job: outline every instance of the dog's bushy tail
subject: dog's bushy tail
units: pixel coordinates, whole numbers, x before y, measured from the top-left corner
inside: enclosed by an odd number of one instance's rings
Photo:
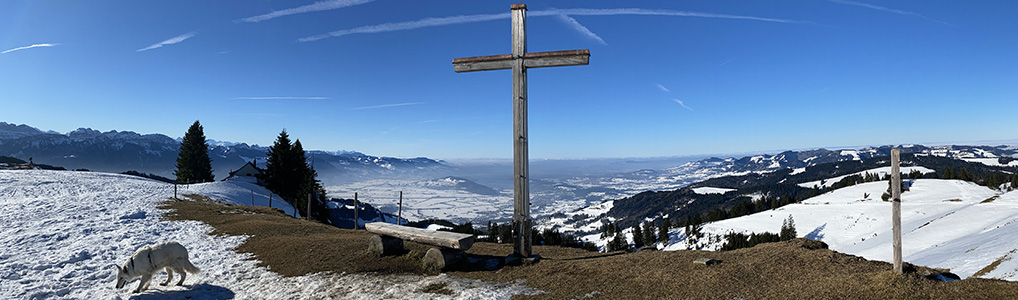
[[[200,272],[200,269],[194,265],[188,260],[187,259],[183,259],[183,267],[185,271],[192,274],[196,274]]]

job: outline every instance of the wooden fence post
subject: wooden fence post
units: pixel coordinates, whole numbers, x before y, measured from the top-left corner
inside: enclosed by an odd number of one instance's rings
[[[397,219],[397,225],[401,225],[401,217],[402,207],[403,197],[403,193],[401,190],[399,193],[399,205]]]
[[[901,228],[901,201],[900,197],[901,189],[901,180],[899,163],[900,155],[900,149],[896,147],[891,149],[891,176],[892,222],[892,231],[893,239],[892,243],[893,249],[893,263],[894,273],[903,274],[902,263]]]
[[[358,203],[358,194],[359,193],[355,192],[354,205],[354,209],[353,207],[354,213],[354,218],[353,229],[355,230],[359,228],[359,224]]]

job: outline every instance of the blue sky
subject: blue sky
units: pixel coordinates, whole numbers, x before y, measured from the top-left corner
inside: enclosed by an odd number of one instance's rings
[[[1015,100],[1018,95],[1018,39],[1011,38],[1018,27],[1018,2],[1010,1],[739,1],[541,1],[528,3],[528,51],[591,49],[590,65],[531,70],[529,77],[531,158],[571,158],[669,156],[866,145],[1011,140],[1018,138]],[[81,127],[181,136],[195,119],[202,121],[208,138],[268,145],[283,128],[310,149],[359,151],[374,155],[445,158],[508,158],[512,156],[511,72],[505,71],[454,73],[452,58],[509,53],[510,47],[509,1],[53,1],[0,1],[0,121],[65,132]]]

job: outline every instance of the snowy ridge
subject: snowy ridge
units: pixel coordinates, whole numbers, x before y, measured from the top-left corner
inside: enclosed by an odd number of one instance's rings
[[[962,277],[969,277],[1000,258],[1000,265],[980,277],[1010,280],[1018,280],[1018,260],[1011,260],[1018,248],[1018,240],[1014,239],[1014,233],[1018,228],[1018,192],[1004,193],[965,181],[932,179],[911,180],[911,189],[902,194],[902,232],[904,260],[914,264],[948,269]],[[891,202],[884,202],[878,196],[887,189],[887,182],[870,182],[844,188],[779,208],[741,217],[704,224],[703,232],[718,236],[730,232],[779,232],[782,222],[791,214],[799,236],[823,241],[836,251],[860,256],[872,260],[891,261]],[[664,250],[686,249],[692,245],[687,243],[683,228],[670,231],[672,243]],[[724,242],[723,238],[713,243],[699,243],[707,249],[716,249]]]
[[[696,187],[698,188],[693,188],[693,191],[698,194],[722,194],[726,193],[730,191],[735,191],[736,189],[725,188],[709,187]]]
[[[825,188],[830,187],[834,184],[842,180],[843,178],[855,175],[861,176],[866,173],[877,175],[882,177],[891,174],[891,167],[889,166],[853,173],[818,181],[807,182],[798,184],[800,186],[806,188],[811,188],[815,186]],[[907,174],[914,171],[917,171],[923,174],[934,173],[935,171],[929,168],[918,166],[913,167],[901,167],[899,171],[902,173]]]
[[[26,171],[0,171],[0,220],[5,226],[0,227],[0,299],[123,299],[141,296],[163,299],[333,299],[507,299],[516,294],[534,294],[540,292],[520,285],[487,282],[450,276],[347,274],[315,274],[285,278],[258,265],[249,254],[239,254],[233,250],[247,238],[240,236],[210,236],[211,227],[196,221],[161,221],[162,211],[155,208],[156,203],[173,197],[173,185],[127,175],[84,172],[30,170]],[[131,295],[129,290],[137,285],[137,279],[121,290],[114,289],[116,275],[110,265],[122,263],[140,247],[168,240],[178,241],[188,249],[191,262],[201,268],[201,273],[188,276],[184,287],[153,285],[141,295]],[[443,284],[455,293],[450,296],[421,292],[422,288],[431,284]],[[243,203],[246,199],[242,196],[227,201]],[[157,275],[153,282],[157,283],[166,275]],[[213,186],[206,186],[210,191],[219,190]]]

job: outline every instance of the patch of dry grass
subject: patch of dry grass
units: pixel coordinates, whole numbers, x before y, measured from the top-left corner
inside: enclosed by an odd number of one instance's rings
[[[991,197],[984,200],[980,202],[980,204],[993,202],[994,201],[1000,197],[999,193],[998,195],[991,196]]]
[[[405,243],[410,251],[401,256],[377,257],[367,252],[367,241],[370,234],[363,231],[340,229],[329,225],[292,218],[273,208],[235,205],[225,205],[207,201],[170,200],[163,203],[160,208],[172,210],[163,216],[170,220],[197,220],[210,225],[216,229],[211,234],[224,235],[246,235],[251,237],[236,249],[240,252],[252,253],[261,265],[284,276],[294,276],[320,272],[350,273],[363,272],[404,273],[427,273],[419,261],[427,247],[412,243]]]
[[[762,244],[755,247],[725,252],[693,251],[644,251],[632,253],[597,253],[571,248],[535,246],[534,251],[543,257],[538,263],[524,266],[505,266],[492,270],[474,265],[463,265],[448,273],[457,276],[493,281],[525,284],[549,292],[541,295],[513,297],[524,299],[568,299],[590,297],[597,299],[977,299],[1018,299],[1018,283],[998,280],[968,279],[952,282],[942,282],[927,279],[920,275],[942,271],[911,266],[912,272],[902,275],[892,273],[890,263],[876,262],[828,250],[823,243],[802,239],[785,242]],[[165,217],[174,220],[198,220],[215,227],[213,234],[246,235],[252,236],[237,250],[252,253],[268,268],[285,276],[290,276],[321,272],[340,272],[427,273],[419,261],[428,247],[407,241],[408,252],[402,256],[376,257],[367,252],[368,232],[340,229],[327,225],[294,219],[272,209],[262,207],[230,206],[205,202],[170,200],[161,207],[173,210]],[[512,252],[510,244],[475,243],[468,253],[480,265],[499,259]],[[696,258],[714,258],[724,262],[709,266],[692,263]],[[449,288],[437,285],[427,287],[428,292],[444,294]]]
[[[978,271],[973,274],[972,277],[977,277],[982,276],[992,271],[998,267],[1003,261],[1010,260],[1010,255],[1018,251],[1018,249],[1013,249],[1006,254],[996,260]]]

